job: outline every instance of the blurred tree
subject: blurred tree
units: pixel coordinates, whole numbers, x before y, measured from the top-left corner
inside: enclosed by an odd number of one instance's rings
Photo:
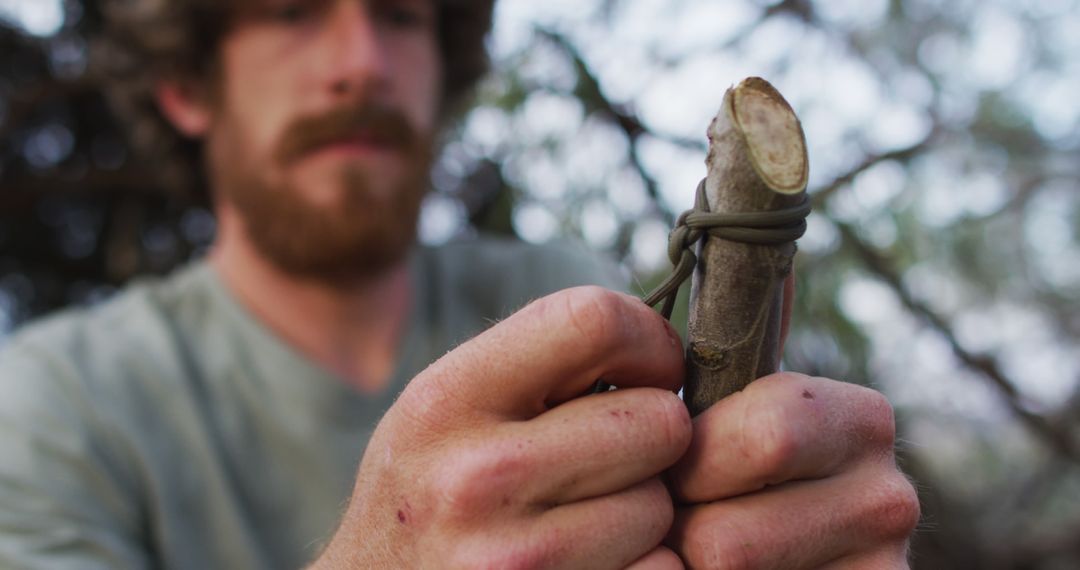
[[[871,384],[889,394],[898,407],[906,469],[920,482],[926,519],[913,547],[916,568],[1080,568],[1080,446],[1080,230],[1080,7],[1076,0],[585,0],[568,4],[502,0],[492,46],[499,68],[478,94],[480,103],[454,130],[436,169],[421,235],[430,242],[482,230],[538,241],[570,235],[620,259],[644,291],[666,272],[665,237],[674,214],[690,205],[697,180],[704,175],[704,130],[728,85],[748,75],[763,75],[782,90],[802,117],[811,144],[813,213],[800,255],[797,312],[786,355],[789,368]],[[87,44],[98,22],[93,0],[25,1],[63,7],[62,25],[44,32],[0,21],[0,330],[68,303],[92,302],[138,274],[163,272],[203,250],[213,235],[213,222],[205,206],[165,195],[136,160],[87,72]]]
[[[167,271],[210,242],[214,224],[204,206],[164,194],[145,166],[132,159],[122,128],[116,121],[88,71],[88,42],[98,21],[93,3],[67,2],[63,26],[47,37],[36,37],[0,19],[0,290],[0,325],[5,331],[22,320],[67,304],[94,301],[139,274]]]

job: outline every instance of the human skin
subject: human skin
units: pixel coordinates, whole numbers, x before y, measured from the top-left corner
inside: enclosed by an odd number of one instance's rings
[[[878,393],[845,383],[788,374],[767,378],[691,420],[675,394],[682,379],[682,347],[668,324],[635,298],[593,287],[566,291],[541,299],[445,356],[414,379],[377,427],[360,467],[352,499],[330,544],[314,568],[682,568],[904,568],[907,538],[919,513],[913,489],[894,465],[892,410]],[[344,188],[335,172],[344,163],[361,165],[380,181],[401,176],[401,163],[390,153],[361,144],[335,147],[284,167],[269,159],[283,126],[300,115],[322,112],[349,97],[376,97],[399,108],[420,132],[435,128],[440,75],[432,27],[398,26],[431,6],[427,0],[325,0],[317,3],[267,2],[261,17],[242,20],[226,37],[221,48],[223,86],[212,98],[205,85],[163,80],[158,97],[164,112],[182,132],[209,140],[227,135],[265,164],[267,177],[287,180],[313,204],[331,211]],[[317,362],[366,392],[379,391],[394,359],[401,323],[408,310],[409,280],[401,264],[345,288],[299,280],[277,268],[252,247],[242,223],[226,199],[216,202],[220,230],[211,258],[229,285],[266,325]],[[597,378],[621,388],[608,394],[586,395]]]
[[[682,346],[669,324],[636,298],[596,288],[577,288],[541,299],[449,354],[414,379],[377,428],[361,464],[352,499],[335,537],[313,568],[722,568],[727,569],[906,568],[907,541],[920,513],[915,491],[894,464],[892,408],[879,393],[859,386],[787,372],[765,378],[692,420],[676,395],[683,373]],[[586,395],[596,378],[621,388],[604,394]]]
[[[430,135],[436,127],[442,78],[434,27],[437,12],[430,0],[318,0],[299,2],[292,0],[264,0],[243,9],[220,45],[221,81],[210,84],[189,85],[189,93],[180,93],[177,83],[167,83],[161,95],[171,119],[186,135],[204,138],[212,148],[219,137],[244,147],[249,156],[243,159],[259,165],[272,186],[284,182],[315,204],[333,208],[349,190],[339,172],[344,165],[359,165],[370,172],[376,195],[388,190],[403,176],[400,154],[371,142],[351,141],[325,147],[301,159],[283,164],[273,156],[288,125],[300,117],[316,115],[347,103],[376,102],[394,108],[406,117],[414,130]]]
[[[218,57],[220,69],[217,81],[185,77],[168,77],[158,81],[157,100],[162,112],[183,135],[203,140],[211,150],[224,147],[243,154],[240,161],[265,177],[266,182],[295,192],[310,205],[334,217],[348,189],[341,170],[361,167],[373,185],[372,194],[378,198],[398,185],[407,166],[395,150],[361,142],[330,146],[283,165],[274,155],[288,126],[299,118],[324,114],[339,107],[374,102],[398,110],[421,136],[432,136],[437,124],[442,77],[434,30],[434,7],[429,0],[317,0],[304,2],[270,0],[252,3],[222,39]],[[411,297],[411,282],[404,260],[376,274],[362,276],[354,282],[329,284],[303,279],[282,270],[255,247],[241,216],[228,198],[227,173],[210,172],[219,231],[208,258],[231,289],[264,324],[303,353],[363,392],[376,393],[383,389],[392,372]],[[235,166],[226,160],[220,168]]]

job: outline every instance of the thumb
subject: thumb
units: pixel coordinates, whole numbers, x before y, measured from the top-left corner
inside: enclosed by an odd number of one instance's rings
[[[679,337],[664,319],[635,297],[597,287],[582,287],[562,291],[538,300],[446,355],[417,377],[401,398],[430,409],[434,397],[444,409],[438,416],[461,419],[488,416],[503,420],[526,420],[537,416],[554,406],[583,394],[599,379],[618,387],[653,387],[676,391],[681,385],[683,373],[683,355]]]

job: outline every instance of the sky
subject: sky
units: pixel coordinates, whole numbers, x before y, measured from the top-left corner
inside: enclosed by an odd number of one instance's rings
[[[63,24],[64,18],[61,0],[0,0],[0,17],[17,23],[23,28],[34,35],[47,36],[58,30]]]

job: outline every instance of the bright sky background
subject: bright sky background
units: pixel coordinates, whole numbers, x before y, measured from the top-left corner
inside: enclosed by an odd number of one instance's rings
[[[0,17],[17,23],[26,30],[34,35],[47,36],[58,30],[63,24],[64,19],[61,0],[0,0]]]

